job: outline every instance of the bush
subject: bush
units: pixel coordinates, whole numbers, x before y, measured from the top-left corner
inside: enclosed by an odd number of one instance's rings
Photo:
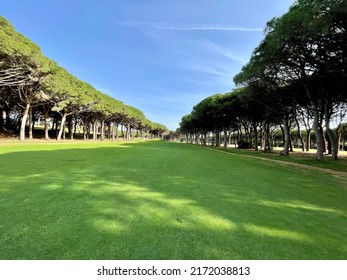
[[[248,149],[252,148],[251,142],[250,144],[248,141],[240,140],[238,143],[238,148],[241,149]]]

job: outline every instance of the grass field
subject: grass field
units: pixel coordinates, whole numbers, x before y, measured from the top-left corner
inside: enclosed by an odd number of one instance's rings
[[[347,172],[347,151],[339,151],[339,160],[332,160],[330,155],[324,155],[324,160],[320,161],[316,160],[316,154],[315,150],[311,150],[311,152],[302,152],[297,148],[295,152],[291,152],[289,156],[280,156],[280,152],[282,151],[282,148],[276,148],[278,149],[273,151],[275,152],[265,153],[262,151],[247,150],[234,148],[230,148],[226,149],[222,148],[217,148],[220,150],[235,154],[262,158],[273,159],[279,161],[283,161],[296,163],[303,164],[315,167],[324,168],[339,171]]]
[[[347,190],[346,177],[296,167],[280,165],[259,159],[227,154],[197,146],[159,141],[136,143],[23,143],[0,144],[0,259],[347,259]]]

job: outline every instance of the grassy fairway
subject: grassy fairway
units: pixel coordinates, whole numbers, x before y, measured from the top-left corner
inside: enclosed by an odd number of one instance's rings
[[[155,141],[156,142],[115,144],[111,143],[53,144],[0,144],[0,259],[347,259],[347,197],[346,178],[293,167],[288,167],[256,159],[222,153],[196,146]]]

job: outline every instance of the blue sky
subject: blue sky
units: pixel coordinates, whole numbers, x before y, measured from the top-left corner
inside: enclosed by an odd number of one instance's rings
[[[173,130],[177,128],[182,116],[189,113],[194,105],[206,97],[216,93],[227,93],[235,87],[232,79],[248,61],[254,49],[264,37],[263,30],[267,21],[276,16],[280,16],[287,11],[294,0],[105,0],[22,0],[20,1],[1,1],[0,14],[10,21],[17,30],[39,45],[45,55],[54,60],[78,78],[91,84],[99,90],[143,111],[147,118],[152,121],[161,123]]]

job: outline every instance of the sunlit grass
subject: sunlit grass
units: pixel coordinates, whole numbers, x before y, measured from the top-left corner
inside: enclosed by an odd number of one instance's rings
[[[217,148],[220,150],[234,154],[250,156],[269,159],[280,161],[290,162],[308,165],[310,166],[329,169],[339,171],[347,172],[347,161],[346,152],[340,152],[339,160],[332,160],[330,155],[324,155],[324,160],[320,161],[316,160],[315,154],[311,150],[311,153],[301,152],[296,151],[292,153],[288,156],[280,156],[280,149],[269,153],[265,153],[261,151],[248,150],[233,148],[234,147],[226,149],[222,148]]]
[[[256,159],[230,155],[190,145],[155,141],[143,143],[56,143],[0,144],[0,259],[347,259],[346,237],[347,219],[347,192],[344,179],[300,168],[282,166]]]
[[[300,241],[304,241],[309,242],[311,241],[310,237],[303,234],[294,231],[282,230],[274,228],[259,226],[251,224],[252,225],[246,225],[244,226],[246,230],[256,234],[258,235],[262,235],[270,237],[280,238],[297,240]]]

